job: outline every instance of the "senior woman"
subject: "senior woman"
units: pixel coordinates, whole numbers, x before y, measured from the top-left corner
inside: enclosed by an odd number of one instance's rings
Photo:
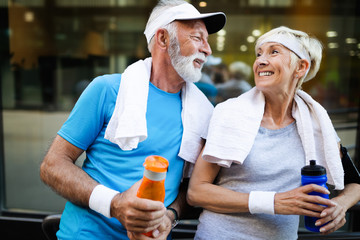
[[[315,76],[319,68],[322,56],[322,47],[320,42],[303,32],[279,26],[259,38],[255,47],[257,57],[253,66],[256,87],[242,95],[217,105],[210,123],[207,141],[203,151],[196,163],[191,178],[187,198],[190,205],[199,206],[205,208],[200,217],[195,239],[297,239],[299,215],[318,217],[317,225],[322,226],[320,230],[324,234],[332,232],[345,224],[345,212],[360,199],[360,184],[348,184],[344,189],[344,176],[339,148],[339,139],[325,110],[307,94],[300,90],[302,83],[311,79]],[[328,190],[317,185],[301,186],[301,168],[314,159],[327,169],[328,183],[343,192],[331,200],[307,194],[313,191],[328,194]]]

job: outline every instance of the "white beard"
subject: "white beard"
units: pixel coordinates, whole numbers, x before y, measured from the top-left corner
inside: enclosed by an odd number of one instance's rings
[[[199,52],[194,54],[190,56],[182,56],[180,50],[180,46],[176,38],[174,38],[170,37],[170,45],[168,51],[168,52],[170,56],[171,62],[174,68],[181,78],[187,82],[196,82],[200,80],[202,74],[201,72],[201,68],[195,68],[193,62],[196,59],[200,59],[204,61],[205,63],[206,59],[205,54],[199,53]]]

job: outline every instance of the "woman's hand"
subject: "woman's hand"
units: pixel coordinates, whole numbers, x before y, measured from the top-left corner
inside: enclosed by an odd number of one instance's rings
[[[347,209],[342,206],[340,202],[336,202],[339,200],[335,198],[331,200],[337,204],[334,206],[329,207],[323,210],[320,215],[320,219],[316,221],[315,225],[318,226],[322,226],[319,231],[323,234],[328,234],[333,232],[340,228],[346,223],[346,219],[345,218]]]
[[[130,240],[155,240],[153,239],[160,240],[166,240],[171,230],[171,222],[172,222],[170,218],[166,213],[163,217],[162,221],[157,229],[153,230],[152,232],[153,236],[152,237],[148,237],[141,233],[132,232],[128,231],[127,234]]]
[[[293,215],[301,215],[320,218],[320,214],[327,206],[332,207],[336,206],[336,203],[328,199],[323,198],[319,196],[313,195],[309,195],[310,192],[318,192],[324,194],[329,194],[330,192],[325,188],[315,184],[310,184],[305,186],[299,187],[289,191],[275,194],[274,204],[275,212],[276,214]]]
[[[337,204],[334,206],[330,206],[323,210],[320,215],[320,219],[315,223],[319,226],[322,226],[319,231],[323,234],[328,234],[333,232],[342,227],[346,222],[345,218],[347,210],[357,203],[360,199],[360,184],[352,183],[345,185],[345,189],[341,191],[339,195],[331,200]]]

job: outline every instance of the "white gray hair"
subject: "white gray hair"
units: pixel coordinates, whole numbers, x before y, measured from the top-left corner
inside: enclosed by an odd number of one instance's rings
[[[180,5],[186,3],[186,1],[182,0],[159,0],[158,4],[155,6],[151,13],[146,26],[145,29],[149,25],[165,10],[172,7]],[[171,27],[169,28],[170,25],[175,25],[174,22],[172,22],[163,27],[165,29],[169,31],[176,30],[176,28]],[[154,44],[154,38],[153,38],[149,41],[148,45],[148,49],[150,54]]]

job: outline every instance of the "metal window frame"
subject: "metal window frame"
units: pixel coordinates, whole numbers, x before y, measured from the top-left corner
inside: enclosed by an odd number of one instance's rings
[[[2,97],[0,97],[0,107],[1,111],[0,116],[0,214],[1,216],[5,208],[5,169],[4,162],[5,164],[4,157],[4,140],[3,119],[3,110]],[[3,30],[8,29],[9,24],[8,19],[8,6],[5,8],[0,8],[0,31]],[[0,73],[0,94],[2,91],[2,76]],[[7,47],[4,48],[10,49],[9,42],[7,42]],[[0,54],[0,64],[3,60]]]

